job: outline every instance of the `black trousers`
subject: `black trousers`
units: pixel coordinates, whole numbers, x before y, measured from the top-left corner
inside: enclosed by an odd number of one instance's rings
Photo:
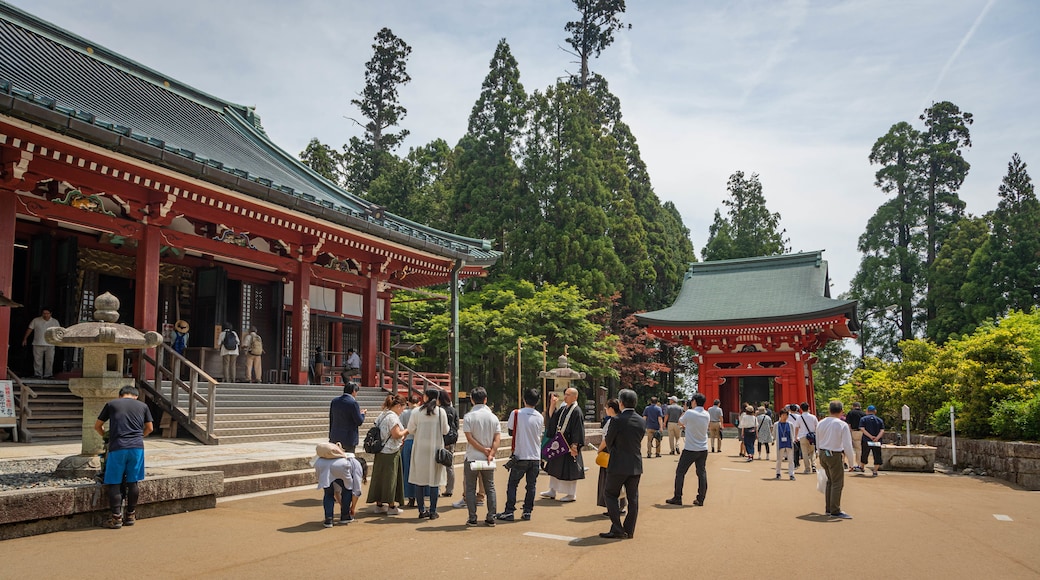
[[[684,481],[690,467],[695,465],[698,482],[698,491],[696,499],[701,502],[705,499],[707,488],[706,463],[707,451],[699,451],[683,450],[678,463],[675,477],[673,498],[681,501],[683,492]]]
[[[639,508],[638,489],[641,475],[613,474],[607,472],[604,492],[607,511],[612,523],[611,532],[618,534],[623,532],[634,537]],[[623,488],[625,491],[628,504],[628,513],[623,523],[620,516],[620,495]]]

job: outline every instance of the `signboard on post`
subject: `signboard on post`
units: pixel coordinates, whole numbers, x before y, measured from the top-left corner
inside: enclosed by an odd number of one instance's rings
[[[0,383],[0,427],[16,427],[17,423],[16,410],[14,402],[14,395],[13,382],[10,380],[2,380]]]

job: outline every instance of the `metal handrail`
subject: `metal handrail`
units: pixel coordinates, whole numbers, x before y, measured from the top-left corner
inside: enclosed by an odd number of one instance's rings
[[[156,348],[156,356],[154,360],[144,351],[140,351],[137,382],[147,390],[166,410],[179,419],[196,436],[208,444],[217,444],[214,427],[216,389],[218,381],[192,362],[164,343]],[[170,395],[168,399],[162,391],[160,383],[167,379],[171,385]],[[206,421],[204,426],[198,419],[200,403],[205,410]],[[187,395],[187,410],[182,409],[180,402],[180,395],[182,391]],[[187,382],[180,378],[183,367],[188,369],[189,377]],[[147,379],[149,367],[154,369],[154,384]],[[205,394],[200,392],[200,380],[206,385]],[[167,359],[173,362],[168,366]]]
[[[18,413],[17,424],[13,432],[13,442],[18,442],[19,432],[26,443],[31,443],[32,439],[32,435],[28,428],[28,419],[32,417],[32,412],[28,400],[31,398],[37,398],[37,393],[27,385],[8,367],[7,372],[8,378],[14,382],[18,387]]]

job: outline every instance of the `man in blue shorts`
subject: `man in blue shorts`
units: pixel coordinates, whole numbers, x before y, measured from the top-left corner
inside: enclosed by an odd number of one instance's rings
[[[153,431],[153,418],[147,405],[137,400],[139,395],[138,388],[128,385],[120,389],[118,398],[106,403],[95,422],[95,430],[104,438],[104,422],[109,422],[109,434],[103,482],[105,486],[112,517],[103,523],[104,527],[118,529],[125,525],[129,526],[135,524],[139,487],[137,483],[145,478],[144,451],[144,438]],[[124,498],[127,504],[126,512],[122,514],[122,505]]]

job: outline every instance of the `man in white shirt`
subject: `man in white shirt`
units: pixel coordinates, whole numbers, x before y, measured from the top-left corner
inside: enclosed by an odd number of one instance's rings
[[[535,389],[528,389],[523,393],[524,407],[515,411],[510,415],[507,427],[513,439],[513,465],[510,469],[507,487],[506,505],[503,511],[495,517],[501,521],[514,521],[517,488],[521,478],[526,478],[526,493],[523,505],[522,520],[530,520],[534,505],[537,481],[540,469],[540,439],[544,429],[544,416],[536,410],[539,399],[539,391]]]
[[[705,499],[707,489],[706,462],[708,446],[708,429],[710,421],[710,414],[703,408],[706,398],[703,394],[698,392],[693,395],[694,408],[687,411],[679,418],[678,423],[684,427],[686,432],[684,448],[680,456],[676,471],[673,497],[666,500],[667,504],[682,505],[682,494],[685,477],[691,465],[696,465],[696,471],[698,482],[698,490],[697,497],[693,502],[693,506],[702,506]]]
[[[828,479],[825,491],[826,503],[826,513],[834,517],[844,519],[853,519],[850,515],[841,510],[841,500],[844,482],[844,460],[852,465],[854,453],[849,425],[841,418],[843,407],[840,401],[831,401],[829,405],[829,416],[819,423],[816,432],[817,445],[820,464]]]
[[[810,439],[811,434],[815,439],[819,421],[813,414],[809,413],[809,407],[808,403],[804,402],[800,404],[801,413],[794,418],[796,434],[796,438],[799,443],[804,464],[803,474],[807,474],[816,472],[817,468],[816,464],[815,445]]]
[[[360,375],[360,369],[361,361],[359,356],[353,348],[347,350],[347,358],[345,362],[345,367],[343,373],[343,377],[345,380],[349,380],[353,377]]]
[[[30,323],[23,337],[22,345],[26,346],[30,335],[34,336],[32,345],[34,364],[34,378],[52,378],[55,347],[45,340],[46,330],[53,327],[60,327],[60,323],[52,317],[51,311],[45,308],[41,311],[41,316],[34,318]]]
[[[486,406],[487,394],[483,387],[478,387],[470,391],[470,398],[475,405],[465,416],[463,422],[463,430],[468,443],[465,455],[464,474],[465,497],[469,515],[467,526],[477,526],[476,510],[477,506],[476,489],[478,475],[483,483],[488,510],[484,523],[489,526],[495,526],[496,504],[496,493],[494,483],[494,471],[486,469],[480,470],[473,470],[474,462],[481,461],[490,463],[494,460],[500,440],[500,423],[498,417]]]
[[[709,433],[711,444],[711,452],[721,452],[722,438],[722,421],[724,413],[720,406],[721,400],[715,399],[712,407],[707,410],[710,418],[709,427]],[[717,451],[716,448],[716,440],[717,442]]]

